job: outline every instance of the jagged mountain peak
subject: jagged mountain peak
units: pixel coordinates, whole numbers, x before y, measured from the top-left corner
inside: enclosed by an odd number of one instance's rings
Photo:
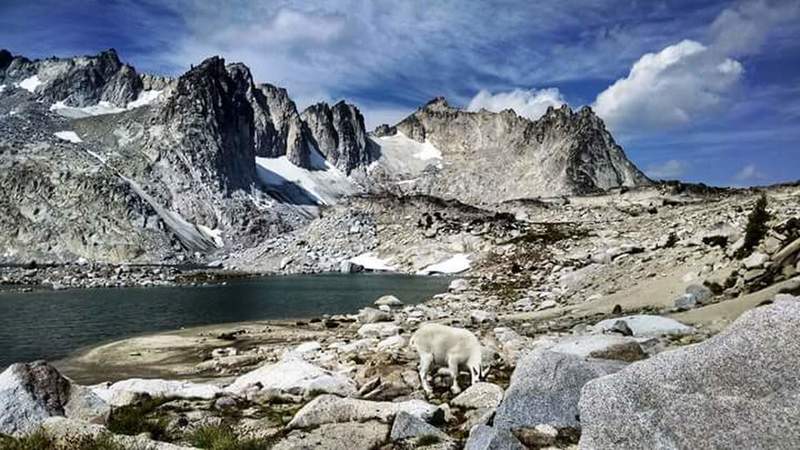
[[[500,112],[463,110],[449,105],[443,97],[436,97],[397,124],[395,128],[405,136],[424,145],[431,145],[442,155],[434,171],[423,174],[424,180],[414,185],[424,192],[474,203],[501,201],[515,198],[589,193],[616,187],[646,184],[651,181],[628,160],[620,146],[616,143],[600,118],[588,106],[575,111],[568,105],[548,108],[539,119],[534,120],[521,116],[509,109]],[[392,135],[394,130],[390,127],[383,127],[375,138]]]
[[[356,169],[368,165],[372,160],[372,155],[370,151],[363,116],[358,108],[354,105],[341,100],[332,106],[325,102],[321,102],[310,106],[304,110],[301,116],[307,125],[312,137],[315,148],[333,165],[345,173],[349,174]]]

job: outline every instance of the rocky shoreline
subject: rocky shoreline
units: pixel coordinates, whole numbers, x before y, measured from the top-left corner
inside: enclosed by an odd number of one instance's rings
[[[667,448],[696,447],[709,440],[724,448],[735,440],[747,447],[792,448],[800,443],[795,427],[786,429],[798,412],[765,393],[774,386],[796,386],[797,334],[800,323],[800,246],[800,199],[796,185],[766,190],[768,215],[759,238],[742,256],[760,192],[665,201],[664,197],[587,199],[562,205],[523,204],[505,205],[507,215],[479,224],[471,212],[461,216],[452,210],[419,229],[412,215],[402,223],[390,209],[371,209],[376,228],[392,221],[397,227],[376,233],[382,255],[425,243],[472,240],[469,276],[454,280],[447,291],[417,305],[405,305],[390,292],[357,313],[290,321],[265,321],[202,327],[131,338],[94,347],[61,362],[14,365],[0,376],[0,401],[6,385],[15,392],[13,403],[31,414],[3,418],[3,433],[20,436],[40,427],[57,442],[68,436],[109,436],[126,447],[134,436],[144,448],[206,448],[197,439],[198,434],[224,434],[244,448],[466,448],[471,450],[505,448],[641,448],[640,441]],[[496,356],[487,378],[459,395],[451,394],[446,374],[435,374],[433,396],[424,395],[417,371],[417,356],[407,343],[412,333],[427,321],[470,329]],[[78,399],[64,398],[59,410],[41,410],[36,391],[67,383]],[[118,419],[134,415],[136,427],[120,428]],[[759,428],[751,429],[750,411],[759,413]],[[653,411],[676,420],[651,421]],[[18,400],[27,389],[33,389],[29,403]],[[646,441],[654,436],[672,436],[665,442]],[[312,245],[317,237],[309,232],[305,241]]]

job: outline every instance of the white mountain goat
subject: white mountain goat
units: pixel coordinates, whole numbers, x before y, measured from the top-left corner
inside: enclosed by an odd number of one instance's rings
[[[460,366],[467,366],[471,375],[471,384],[475,383],[486,374],[486,366],[482,365],[483,357],[483,350],[476,336],[466,329],[456,328],[434,323],[428,323],[422,325],[413,335],[410,340],[411,347],[416,349],[420,358],[419,367],[419,374],[423,388],[428,394],[432,393],[432,389],[427,379],[432,364],[439,366],[446,366],[448,374],[452,377],[451,391],[456,395],[461,391],[457,379]]]

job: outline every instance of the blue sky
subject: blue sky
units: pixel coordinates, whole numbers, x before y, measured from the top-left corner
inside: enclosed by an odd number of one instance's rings
[[[397,121],[434,96],[444,95],[452,104],[473,109],[512,109],[534,119],[552,104],[591,105],[605,121],[631,158],[651,176],[722,185],[763,184],[800,179],[800,1],[593,0],[531,1],[406,0],[212,1],[53,0],[25,1],[0,1],[0,46],[30,57],[61,56],[95,53],[111,46],[140,71],[175,75],[215,53],[250,66],[257,80],[286,87],[300,106],[344,98],[360,106],[370,126]]]

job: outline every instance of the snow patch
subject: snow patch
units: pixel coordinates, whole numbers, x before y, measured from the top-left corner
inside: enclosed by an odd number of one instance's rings
[[[142,92],[138,95],[137,99],[127,104],[126,109],[132,109],[148,105],[155,101],[159,97],[163,90],[147,90]]]
[[[212,239],[217,247],[220,248],[224,247],[224,241],[222,238],[222,231],[218,229],[212,229],[203,225],[196,225],[200,231],[207,236]]]
[[[81,138],[73,131],[61,131],[59,132],[55,132],[54,135],[59,138],[73,143],[79,143],[83,142]]]
[[[18,87],[27,90],[32,93],[34,93],[36,88],[42,84],[42,82],[37,75],[32,75],[34,76],[29,77],[17,84]]]
[[[419,275],[428,275],[437,273],[442,274],[455,274],[463,272],[469,269],[470,267],[469,255],[460,253],[454,255],[448,259],[429,266],[416,273]]]
[[[395,268],[389,264],[389,260],[379,258],[371,253],[366,253],[348,260],[351,262],[362,266],[366,269],[376,271],[395,271]]]
[[[4,92],[6,88],[6,85],[4,84],[2,85],[0,85],[0,93]]]
[[[357,188],[349,178],[314,151],[311,156],[311,163],[316,170],[310,170],[296,166],[285,156],[274,158],[256,157],[257,172],[260,180],[268,187],[280,193],[285,200],[291,203],[300,204],[328,205],[336,203],[341,197],[355,193]]]
[[[162,90],[148,90],[140,93],[136,100],[130,102],[123,108],[115,105],[107,101],[100,101],[95,105],[80,107],[67,106],[64,101],[59,101],[50,106],[50,110],[62,116],[70,118],[81,118],[109,114],[116,114],[151,104],[160,96]]]
[[[64,101],[59,101],[49,107],[50,110],[59,114],[65,117],[74,118],[79,118],[109,114],[113,114],[125,111],[125,109],[116,106],[106,101],[102,101],[95,105],[83,107],[72,107],[65,104]]]
[[[399,153],[405,156],[409,155],[417,159],[424,161],[435,159],[442,159],[442,152],[427,140],[423,143],[411,139],[398,130],[395,135],[376,138],[377,143],[381,146],[383,151],[386,146],[391,153]]]

